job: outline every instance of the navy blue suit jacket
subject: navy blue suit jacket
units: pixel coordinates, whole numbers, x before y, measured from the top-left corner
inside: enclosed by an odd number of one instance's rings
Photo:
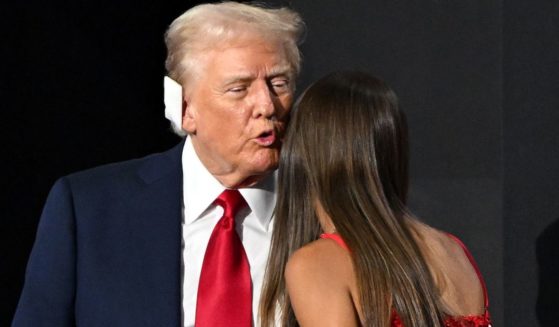
[[[13,322],[13,326],[54,326],[58,327],[75,326],[181,326],[181,228],[182,172],[181,155],[184,141],[171,150],[139,159],[104,166],[63,177],[56,182],[47,199],[39,225],[35,243],[28,263],[24,287]]]

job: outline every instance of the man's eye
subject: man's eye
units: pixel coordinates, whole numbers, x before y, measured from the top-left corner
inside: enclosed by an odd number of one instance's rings
[[[242,86],[238,86],[240,87],[234,87],[229,89],[228,91],[234,93],[241,93],[245,91],[246,91],[246,87]]]
[[[277,91],[277,92],[286,90],[288,88],[289,84],[287,80],[280,80],[276,81],[272,81],[271,84],[274,90]]]

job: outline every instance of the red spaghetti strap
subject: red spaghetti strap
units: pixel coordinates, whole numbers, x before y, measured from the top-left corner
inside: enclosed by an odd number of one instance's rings
[[[344,241],[339,234],[334,234],[324,233],[320,235],[320,238],[327,239],[331,239],[333,240],[340,245],[340,246],[349,251],[349,249]]]
[[[452,234],[448,233],[446,234],[461,246],[464,252],[465,253],[476,272],[481,283],[484,295],[485,309],[485,315],[489,314],[488,313],[488,304],[489,306],[487,290],[485,282],[477,264],[474,259],[471,253],[460,239]]]

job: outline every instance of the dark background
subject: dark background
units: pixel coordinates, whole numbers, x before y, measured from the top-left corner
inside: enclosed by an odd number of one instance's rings
[[[362,69],[383,77],[399,95],[410,124],[412,147],[412,182],[411,207],[424,221],[460,236],[474,254],[487,281],[494,326],[559,326],[556,303],[559,298],[559,193],[555,184],[559,179],[559,41],[559,2],[552,0],[441,0],[407,1],[397,0],[313,1],[295,0],[291,1],[266,1],[272,4],[289,4],[301,13],[308,25],[299,90],[329,71],[339,69]],[[1,232],[3,245],[0,250],[0,326],[9,325],[21,289],[27,257],[32,245],[42,205],[53,182],[60,176],[97,165],[132,158],[167,149],[180,140],[171,133],[163,116],[162,86],[165,52],[163,33],[174,18],[197,2],[181,1],[46,1],[30,0],[23,3],[2,6],[0,17],[2,71],[0,80],[2,156]]]

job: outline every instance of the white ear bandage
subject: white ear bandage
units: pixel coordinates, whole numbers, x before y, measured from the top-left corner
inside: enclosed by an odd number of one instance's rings
[[[165,116],[171,123],[172,128],[175,133],[181,136],[185,136],[186,134],[182,127],[182,107],[183,103],[182,94],[182,86],[174,80],[167,76],[164,76],[164,96],[165,112]]]

